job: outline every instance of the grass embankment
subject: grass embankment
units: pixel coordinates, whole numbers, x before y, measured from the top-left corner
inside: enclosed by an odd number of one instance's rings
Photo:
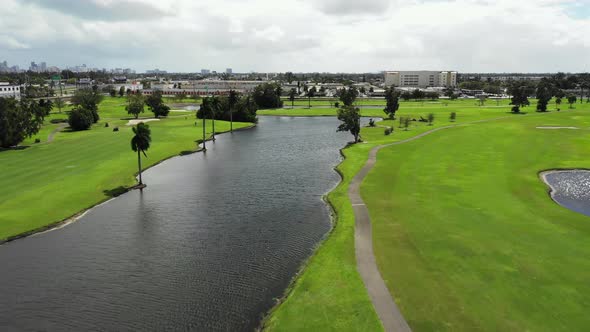
[[[59,125],[53,124],[46,125],[41,132],[30,140],[39,137],[42,142],[21,150],[0,151],[0,171],[3,175],[0,181],[0,240],[4,239],[54,223],[69,217],[80,211],[123,191],[136,182],[134,176],[137,172],[137,163],[136,154],[130,150],[130,140],[132,136],[131,126],[126,126],[129,117],[124,109],[125,102],[120,98],[108,98],[99,105],[100,122],[89,131],[73,132],[64,131],[57,133],[52,143],[46,143],[47,135]],[[148,123],[152,132],[152,144],[147,153],[148,157],[142,159],[143,167],[149,167],[164,159],[177,155],[183,151],[193,151],[197,149],[196,140],[202,139],[202,122],[195,119],[193,112]],[[229,131],[229,122],[216,121],[216,132]],[[51,115],[47,122],[52,118],[66,118],[66,113]],[[234,123],[234,128],[241,128],[251,125],[246,123]],[[207,136],[211,133],[210,121],[206,123]],[[119,126],[120,132],[112,132],[115,126]],[[146,117],[153,114],[145,112],[142,116]],[[109,127],[105,129],[105,122],[109,123]]]
[[[590,218],[568,210],[553,202],[547,193],[548,189],[537,176],[541,170],[557,168],[590,168],[588,138],[590,134],[589,104],[578,105],[579,110],[538,115],[527,115],[486,123],[448,129],[406,144],[382,149],[378,155],[378,162],[362,184],[362,195],[372,217],[375,252],[382,275],[406,319],[414,331],[581,331],[590,329],[590,317],[587,313],[590,290]],[[578,130],[539,130],[536,126],[575,126]]]
[[[385,120],[379,125],[394,126],[396,131],[390,136],[384,136],[384,128],[379,127],[369,128],[362,128],[361,134],[365,143],[350,146],[342,150],[346,158],[337,168],[343,177],[342,182],[327,196],[337,214],[333,231],[323,242],[300,275],[294,282],[286,299],[270,313],[265,322],[265,329],[274,331],[305,330],[338,331],[344,330],[353,331],[377,331],[382,329],[357,270],[354,249],[354,217],[352,207],[347,196],[347,189],[351,180],[364,164],[372,147],[382,144],[402,140],[435,128],[454,124],[448,121],[449,112],[456,111],[458,124],[484,119],[491,119],[507,116],[518,117],[522,115],[508,115],[510,107],[506,105],[502,107],[478,107],[461,102],[447,106],[431,107],[417,111],[403,104],[398,116],[425,117],[430,112],[435,113],[436,119],[433,126],[414,121],[408,131],[398,128],[398,121]]]

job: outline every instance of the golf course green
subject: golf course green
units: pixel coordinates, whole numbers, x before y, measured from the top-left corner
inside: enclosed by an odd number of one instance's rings
[[[39,133],[23,143],[28,148],[0,151],[0,172],[4,175],[0,180],[0,235],[0,241],[59,222],[126,190],[135,183],[135,175],[137,171],[137,155],[131,150],[130,141],[132,135],[131,126],[126,125],[130,119],[125,110],[125,98],[106,98],[99,106],[100,121],[87,131],[71,132],[66,129],[56,133],[52,142],[47,142],[48,135],[62,124],[50,124],[51,119],[67,119],[66,113],[54,113],[45,120],[46,124]],[[152,145],[142,162],[144,169],[182,152],[195,151],[198,147],[196,141],[202,139],[202,122],[195,119],[194,112],[170,112],[170,117],[148,123],[152,132]],[[216,121],[215,128],[216,132],[224,132],[229,130],[229,122]],[[247,123],[234,123],[234,128],[242,128],[252,125]],[[206,127],[207,136],[211,134],[211,124],[208,120]],[[141,117],[149,118],[152,114],[147,110]],[[35,138],[39,138],[41,143],[33,144]],[[113,127],[119,127],[118,133],[113,131]]]
[[[346,194],[350,180],[363,166],[372,147],[402,140],[438,127],[455,125],[411,142],[385,148],[379,152],[376,165],[363,182],[361,193],[372,218],[374,249],[379,269],[392,295],[412,329],[416,331],[528,330],[555,331],[581,330],[590,325],[590,319],[584,314],[589,290],[590,264],[587,260],[590,225],[587,217],[561,207],[549,198],[548,189],[538,176],[539,171],[556,168],[590,168],[586,138],[590,130],[589,104],[577,104],[576,109],[543,113],[534,112],[534,104],[524,109],[525,114],[510,114],[508,102],[488,102],[482,108],[464,100],[436,106],[402,102],[398,116],[418,117],[434,112],[435,120],[433,127],[416,121],[408,131],[398,128],[397,122],[383,121],[377,125],[395,126],[394,134],[385,137],[382,128],[362,128],[361,133],[364,143],[350,146],[342,150],[346,158],[338,167],[344,181],[327,196],[337,214],[333,230],[304,268],[281,303],[267,316],[264,327],[268,330],[328,330],[372,331],[382,329],[356,269],[354,249],[354,219],[351,205]],[[543,126],[574,126],[579,130],[542,130]],[[311,115],[329,115],[330,109],[311,109]],[[450,123],[447,114],[452,111],[457,112],[457,122]],[[361,113],[366,116],[378,116],[378,110],[365,111]],[[291,110],[262,111],[261,113],[281,112],[283,116]],[[300,117],[304,109],[294,109]]]

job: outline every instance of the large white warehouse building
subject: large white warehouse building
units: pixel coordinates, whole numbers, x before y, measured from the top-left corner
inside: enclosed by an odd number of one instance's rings
[[[431,87],[455,87],[457,84],[457,71],[387,71],[384,75],[385,86],[408,87],[424,88]]]

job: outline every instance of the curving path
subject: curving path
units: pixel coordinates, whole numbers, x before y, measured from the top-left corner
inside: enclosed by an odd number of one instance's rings
[[[53,141],[56,134],[68,126],[68,124],[66,123],[62,123],[64,124],[61,124],[56,128],[49,134],[47,139],[47,143],[51,143]]]
[[[512,116],[501,117],[474,121],[461,124],[455,124],[436,128],[404,140],[377,146],[371,149],[369,153],[369,158],[363,167],[355,176],[352,180],[348,190],[348,196],[350,200],[354,211],[355,221],[355,254],[357,263],[357,267],[363,281],[376,311],[381,321],[385,331],[412,331],[396,305],[378,269],[373,250],[372,233],[372,226],[368,210],[360,194],[360,186],[365,177],[374,166],[376,162],[376,157],[379,150],[386,147],[402,144],[412,141],[441,130],[468,124],[472,124],[493,121],[511,117]]]
[[[389,291],[379,272],[373,251],[372,234],[372,228],[368,210],[361,197],[360,192],[360,186],[365,177],[374,166],[376,162],[376,155],[380,149],[393,145],[401,144],[418,139],[424,136],[443,129],[454,127],[455,125],[439,127],[410,138],[400,141],[377,146],[371,149],[369,153],[369,158],[363,167],[355,176],[352,180],[348,190],[348,195],[353,207],[355,219],[355,253],[359,272],[367,290],[370,298],[381,321],[385,331],[412,331],[405,320],[391,296]]]

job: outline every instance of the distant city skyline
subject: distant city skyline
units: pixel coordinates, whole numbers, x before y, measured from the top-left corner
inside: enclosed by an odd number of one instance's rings
[[[268,0],[197,2],[186,0],[124,0],[118,1],[90,0],[73,2],[64,0],[5,0],[0,8],[0,59],[24,67],[27,61],[41,61],[60,67],[83,63],[99,68],[128,67],[140,72],[157,68],[171,72],[198,72],[203,67],[223,73],[228,66],[235,72],[375,72],[383,70],[451,69],[461,72],[581,72],[590,71],[590,40],[586,37],[590,27],[590,0],[497,0],[421,0],[405,1],[375,0],[362,2],[350,0],[305,0],[282,2]]]

